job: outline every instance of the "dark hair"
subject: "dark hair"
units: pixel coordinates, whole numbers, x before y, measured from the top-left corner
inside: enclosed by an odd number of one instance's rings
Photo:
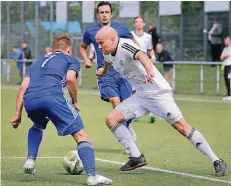
[[[143,21],[144,23],[145,21],[143,16],[137,16],[134,18],[134,22],[137,20],[135,19],[141,18]]]
[[[99,7],[107,5],[110,7],[111,13],[114,12],[112,10],[112,6],[110,2],[106,1],[101,1],[97,6],[97,11],[96,9],[97,14],[98,12]]]

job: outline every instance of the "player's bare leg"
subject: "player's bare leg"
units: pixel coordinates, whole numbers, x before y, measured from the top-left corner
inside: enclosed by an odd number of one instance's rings
[[[108,116],[106,120],[106,123],[109,128],[113,133],[114,135],[118,140],[122,146],[123,146],[129,151],[130,155],[130,159],[125,165],[120,168],[121,171],[127,171],[135,169],[139,167],[145,166],[147,164],[146,160],[144,156],[139,150],[132,138],[129,131],[122,123],[123,122],[126,120],[123,114],[120,112],[116,110],[113,110]]]
[[[198,150],[209,158],[213,164],[215,171],[216,176],[224,176],[227,168],[227,166],[225,162],[217,157],[213,151],[203,135],[201,133],[190,126],[185,119],[181,119],[174,124],[172,125],[175,129],[189,140]]]
[[[137,139],[136,132],[135,131],[129,123],[128,122],[127,127],[131,135],[134,142],[136,143]],[[120,99],[117,97],[112,97],[108,99],[110,100],[109,101],[112,105],[113,109],[118,105],[120,104]],[[129,155],[129,152],[126,148],[125,153],[125,154]]]

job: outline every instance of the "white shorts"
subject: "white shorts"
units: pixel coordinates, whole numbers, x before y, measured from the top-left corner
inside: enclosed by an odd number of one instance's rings
[[[183,118],[182,112],[180,110],[176,104],[173,97],[172,93],[170,91],[168,92],[163,93],[156,95],[152,94],[143,92],[144,93],[140,92],[136,93],[127,99],[125,100],[116,107],[116,110],[120,111],[125,116],[126,120],[135,119],[142,117],[148,113],[150,112],[154,114],[157,118],[167,120],[171,125]]]

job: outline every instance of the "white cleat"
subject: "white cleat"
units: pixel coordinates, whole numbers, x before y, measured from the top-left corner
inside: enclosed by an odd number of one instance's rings
[[[110,179],[100,175],[95,175],[97,176],[89,176],[87,180],[87,184],[88,186],[101,185],[111,185],[113,181]]]
[[[29,174],[35,174],[35,161],[32,159],[27,159],[24,165],[23,170],[24,168],[24,173]]]

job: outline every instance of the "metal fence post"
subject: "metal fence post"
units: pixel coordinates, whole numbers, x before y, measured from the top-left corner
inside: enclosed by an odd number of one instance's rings
[[[183,44],[184,40],[183,42],[184,36],[184,30],[183,25],[184,27],[183,22],[184,24],[183,16],[184,15],[180,14],[180,60],[183,61],[184,59],[184,48]]]
[[[177,91],[176,90],[176,67],[174,63],[173,68],[173,92]]]
[[[204,74],[203,65],[201,65],[200,68],[200,93],[203,94],[204,92]]]
[[[208,44],[208,40],[207,36],[208,38],[208,33],[206,32],[204,32],[204,34],[203,41],[204,39],[203,43],[204,57],[205,62],[207,59],[207,52]],[[204,12],[204,29],[208,29],[208,16],[206,12]]]
[[[217,65],[216,74],[216,91],[217,95],[220,95],[220,67],[221,66]]]
[[[6,44],[6,50],[7,56],[5,57],[9,57],[10,55],[10,49],[12,46],[11,47],[11,42],[10,37],[11,39],[10,30],[10,3],[12,2],[8,1],[6,3],[6,16],[7,22],[6,20],[7,24],[7,29],[6,27],[7,32],[6,35],[7,33]]]
[[[21,44],[24,40],[24,1],[21,1],[21,16],[20,14],[21,20],[21,24],[22,28],[21,35],[22,33],[21,37],[21,42],[22,40]]]
[[[35,58],[39,57],[38,56],[38,47],[39,49],[38,44],[38,33],[39,35],[38,28],[38,17],[39,15],[38,14],[39,8],[36,4],[35,7]]]
[[[50,1],[50,25],[51,23],[50,32],[50,47],[52,45],[53,31],[53,3],[54,2]]]

